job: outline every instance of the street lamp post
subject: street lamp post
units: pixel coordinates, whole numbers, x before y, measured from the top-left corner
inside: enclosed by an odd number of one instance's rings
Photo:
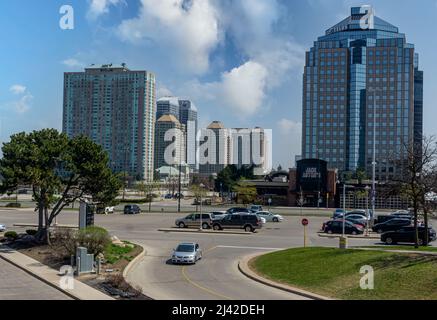
[[[367,223],[366,232],[367,236],[369,235],[369,231],[370,227],[369,223],[370,219],[369,208],[369,195],[370,187],[368,186],[365,187],[366,193],[366,214],[367,218],[366,225]]]
[[[202,184],[200,184],[199,187],[201,188],[200,193],[200,231],[203,231],[202,212],[203,214],[202,205],[203,200],[202,197],[202,191],[205,186]]]
[[[346,209],[346,183],[344,183],[343,186],[343,211],[342,232],[342,236],[344,239],[345,235],[345,231]]]
[[[373,216],[375,214],[376,190],[376,137],[376,91],[373,87],[372,89],[373,95],[373,140],[372,171],[372,199],[371,197],[372,212]]]

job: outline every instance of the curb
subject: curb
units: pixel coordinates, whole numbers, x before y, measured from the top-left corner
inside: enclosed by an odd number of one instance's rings
[[[158,231],[163,232],[187,233],[207,234],[215,234],[222,235],[220,234],[227,235],[225,234],[238,235],[244,235],[249,236],[254,234],[256,233],[248,232],[242,232],[226,231],[222,231],[204,230],[200,231],[197,229],[182,229],[178,228],[164,229],[160,228],[162,229],[158,229]]]
[[[131,270],[139,261],[141,259],[146,255],[146,251],[144,247],[143,246],[136,243],[132,243],[134,244],[142,248],[142,249],[141,253],[136,256],[125,268],[123,271],[122,275],[125,280],[126,281],[127,281],[126,277],[127,275]]]
[[[281,290],[287,292],[295,294],[307,298],[314,300],[336,300],[334,299],[323,296],[287,285],[278,283],[265,278],[260,276],[253,271],[249,266],[249,262],[254,259],[266,253],[262,254],[257,254],[244,257],[241,261],[238,262],[238,268],[241,273],[247,277],[262,284]]]
[[[380,240],[380,236],[359,236],[347,235],[346,237],[349,239],[357,239],[374,240]],[[332,239],[336,238],[340,238],[342,236],[340,235],[331,235],[323,233],[318,233],[318,236],[324,238],[332,238]]]
[[[53,288],[57,290],[75,300],[81,300],[80,298],[73,293],[69,291],[63,289],[44,278],[31,271],[31,270],[26,267],[21,265],[10,259],[6,257],[0,253],[0,258],[25,272],[31,276],[39,280]],[[7,246],[6,249],[10,249]]]

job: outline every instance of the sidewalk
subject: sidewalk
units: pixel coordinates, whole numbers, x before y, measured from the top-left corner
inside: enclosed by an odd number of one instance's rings
[[[0,257],[38,279],[69,296],[77,300],[114,300],[114,299],[91,287],[75,279],[74,280],[74,290],[67,290],[61,289],[60,284],[61,277],[57,271],[29,257],[3,245],[0,245]]]

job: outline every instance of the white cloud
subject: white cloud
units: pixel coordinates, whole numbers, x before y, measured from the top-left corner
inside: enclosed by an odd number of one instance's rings
[[[268,72],[266,68],[257,62],[250,61],[241,66],[223,74],[222,76],[221,91],[225,100],[229,105],[231,107],[244,115],[252,115],[256,113],[261,106],[266,95],[267,78]]]
[[[9,90],[13,95],[18,96],[19,96],[18,100],[11,101],[4,104],[2,108],[8,109],[12,109],[16,112],[21,114],[26,112],[30,110],[34,98],[33,96],[27,89],[24,85],[17,84],[10,87]]]
[[[85,63],[81,62],[74,58],[70,58],[63,61],[61,63],[70,68],[81,68],[85,67]]]
[[[284,118],[277,122],[277,124],[281,134],[285,136],[288,135],[295,133],[297,133],[301,134],[302,126],[303,125],[299,122],[295,122],[295,121]]]
[[[151,42],[156,44],[155,50],[159,49],[163,52],[168,52],[168,57],[172,59],[176,59],[177,65],[185,71],[192,72],[196,74],[202,74],[208,71],[209,65],[209,56],[211,52],[219,43],[219,24],[217,12],[211,0],[194,0],[190,1],[182,0],[141,0],[141,9],[138,17],[123,21],[118,28],[118,35],[123,40],[137,45]]]
[[[122,2],[121,0],[89,0],[90,3],[89,8],[87,15],[88,18],[93,20],[99,17],[104,14],[108,13],[109,11],[109,7],[112,5],[116,5]]]
[[[26,93],[25,95],[21,97],[18,101],[15,101],[11,103],[12,108],[18,113],[24,113],[30,110],[33,100],[34,97],[30,93]]]
[[[22,94],[26,91],[26,87],[22,85],[17,84],[12,86],[11,86],[9,90],[11,92],[16,95]]]
[[[164,97],[174,96],[171,90],[169,89],[165,86],[161,84],[158,84],[156,92],[156,95],[157,99]]]

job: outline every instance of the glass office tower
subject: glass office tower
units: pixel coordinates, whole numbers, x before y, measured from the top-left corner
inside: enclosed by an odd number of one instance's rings
[[[420,144],[423,128],[423,72],[419,70],[418,56],[413,45],[406,42],[406,36],[399,32],[398,28],[375,16],[372,7],[352,7],[351,15],[333,27],[327,30],[325,35],[318,38],[314,45],[306,55],[306,64],[303,79],[303,134],[302,154],[304,158],[317,158],[326,160],[330,168],[337,168],[341,172],[353,172],[362,167],[371,176],[373,157],[373,142],[377,145],[375,155],[377,162],[376,176],[379,181],[389,179],[399,172],[391,159],[401,157],[403,148],[415,142]]]

